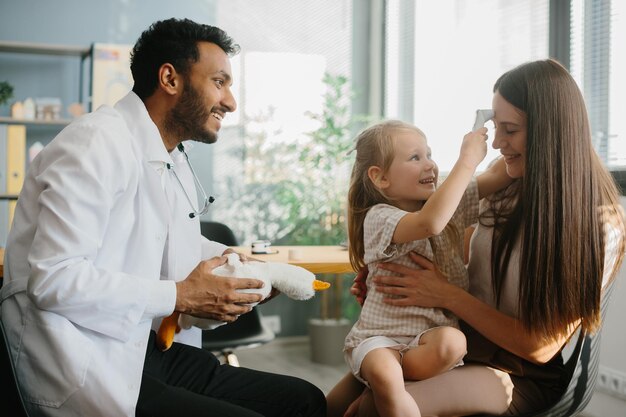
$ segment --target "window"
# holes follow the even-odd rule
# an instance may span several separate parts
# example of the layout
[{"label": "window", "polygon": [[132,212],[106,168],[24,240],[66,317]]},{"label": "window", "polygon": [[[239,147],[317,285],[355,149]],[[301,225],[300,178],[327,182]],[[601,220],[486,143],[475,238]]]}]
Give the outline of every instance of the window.
[{"label": "window", "polygon": [[[244,244],[263,237],[284,244],[337,244],[345,239],[345,202],[350,166],[343,153],[355,134],[354,113],[382,111],[383,118],[398,118],[415,124],[425,132],[441,172],[445,175],[457,158],[462,137],[471,129],[476,109],[491,107],[493,84],[502,73],[526,61],[547,58],[550,54],[550,6],[555,0],[530,0],[523,2],[492,0],[445,0],[431,1],[393,0],[364,2],[348,0],[291,1],[275,0],[269,8],[266,3],[241,0],[214,0],[215,24],[225,29],[243,48],[233,62],[238,111],[226,118],[220,140],[211,147],[198,146],[190,156],[215,200],[208,217],[230,224]],[[595,146],[611,170],[626,170],[626,119],[618,111],[626,107],[626,47],[619,48],[619,41],[626,38],[626,3],[618,0],[571,0],[569,44],[571,53],[562,51],[555,56],[569,56],[569,66],[587,101]],[[499,153],[492,148],[478,170],[483,170]],[[377,37],[379,27],[384,27],[382,42]],[[364,30],[363,21],[368,20],[369,30]]]},{"label": "window", "polygon": [[[448,0],[432,1],[388,0],[386,11],[387,20],[385,76],[385,117],[398,118],[415,124],[425,132],[435,160],[443,173],[450,170],[457,158],[462,138],[472,127],[476,108],[491,108],[492,88],[497,78],[504,72],[523,62],[548,57],[548,0],[534,0],[522,2],[504,2],[496,0]],[[483,169],[498,153],[492,148],[479,169]]]},{"label": "window", "polygon": [[[430,1],[388,0],[386,4],[385,117],[399,118],[414,123],[426,133],[435,159],[444,173],[449,170],[456,159],[461,138],[471,127],[475,108],[491,107],[492,86],[499,75],[522,62],[549,57],[550,0],[534,0],[522,2],[506,2],[495,0],[450,0]],[[620,110],[626,108],[626,51],[622,44],[626,36],[626,3],[618,0],[572,0],[569,26],[569,69],[581,88],[587,104],[595,147],[608,168],[614,171],[623,171],[626,164],[626,118],[621,117]],[[498,153],[492,149],[478,170],[482,169]],[[555,56],[562,56],[564,51],[556,51]]]},{"label": "window", "polygon": [[623,116],[623,110],[626,106],[626,51],[623,45],[623,39],[626,39],[626,3],[622,1],[598,0],[573,0],[571,18],[571,71],[582,90],[588,107],[594,145],[605,164],[612,170],[623,170],[626,165],[626,120]]},{"label": "window", "polygon": [[239,235],[242,245],[257,239],[269,239],[275,244],[338,244],[345,240],[344,216],[349,174],[345,152],[351,138],[348,126],[350,117],[350,83],[352,63],[352,0],[327,0],[307,1],[277,0],[270,3],[241,0],[219,0],[215,2],[216,25],[226,30],[241,47],[241,53],[232,60],[238,107],[234,114],[227,115],[219,140],[214,146],[197,146],[189,156],[208,185],[209,192],[217,198],[207,216],[229,225]]}]

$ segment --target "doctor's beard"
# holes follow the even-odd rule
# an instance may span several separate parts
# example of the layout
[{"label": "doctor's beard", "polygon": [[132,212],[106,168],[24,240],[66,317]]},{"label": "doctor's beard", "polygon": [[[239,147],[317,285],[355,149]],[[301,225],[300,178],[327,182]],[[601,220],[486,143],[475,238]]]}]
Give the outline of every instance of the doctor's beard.
[{"label": "doctor's beard", "polygon": [[165,119],[165,127],[166,131],[183,141],[189,139],[208,144],[217,142],[217,132],[209,130],[205,127],[208,120],[212,116],[211,111],[207,109],[198,91],[188,82],[186,81],[181,97],[174,107],[169,111]]}]

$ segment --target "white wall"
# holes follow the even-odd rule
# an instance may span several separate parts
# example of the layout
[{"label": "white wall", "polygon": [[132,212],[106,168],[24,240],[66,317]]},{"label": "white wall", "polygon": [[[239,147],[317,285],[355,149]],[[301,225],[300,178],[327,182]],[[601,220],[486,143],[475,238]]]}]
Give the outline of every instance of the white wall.
[{"label": "white wall", "polygon": [[[624,321],[626,316],[626,266],[623,264],[617,280],[602,331],[601,350],[601,366],[615,370],[626,376],[626,327]],[[584,412],[585,416],[594,417],[626,417],[626,400],[615,397],[596,390],[589,405]],[[626,207],[626,197],[622,197],[622,205]]]}]

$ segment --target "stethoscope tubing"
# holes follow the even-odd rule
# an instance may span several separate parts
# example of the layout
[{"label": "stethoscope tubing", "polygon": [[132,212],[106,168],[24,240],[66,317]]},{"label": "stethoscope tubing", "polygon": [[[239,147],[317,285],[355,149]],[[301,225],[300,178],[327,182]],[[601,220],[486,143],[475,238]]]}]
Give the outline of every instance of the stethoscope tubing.
[{"label": "stethoscope tubing", "polygon": [[215,200],[213,196],[208,196],[198,178],[186,152],[183,144],[181,142],[177,147],[183,155],[192,174],[195,187],[200,190],[201,196],[203,200],[202,206],[196,209],[192,200],[182,183],[176,172],[170,164],[167,165],[168,170],[172,172],[184,193],[187,200],[190,205],[192,210],[189,214],[190,219],[207,213],[210,205]]}]

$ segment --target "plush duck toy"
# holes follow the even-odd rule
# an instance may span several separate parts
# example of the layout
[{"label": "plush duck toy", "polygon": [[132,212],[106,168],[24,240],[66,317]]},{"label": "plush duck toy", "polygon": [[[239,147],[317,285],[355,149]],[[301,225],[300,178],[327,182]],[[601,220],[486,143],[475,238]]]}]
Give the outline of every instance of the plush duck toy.
[{"label": "plush duck toy", "polygon": [[[242,263],[238,254],[232,253],[227,255],[227,263],[213,270],[214,275],[230,277],[250,277],[264,281],[265,285],[260,289],[243,289],[239,291],[260,293],[265,300],[270,294],[273,287],[295,300],[306,300],[312,298],[316,291],[324,290],[330,287],[329,283],[317,280],[314,274],[301,267],[283,263],[250,261]],[[173,342],[174,336],[181,328],[186,329],[195,326],[204,329],[213,329],[225,323],[209,319],[205,319],[175,312],[163,320],[157,333],[157,343],[159,348],[164,351],[170,348]]]}]

